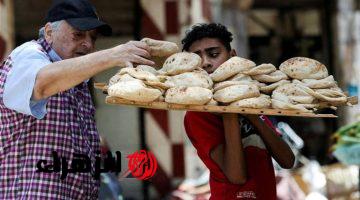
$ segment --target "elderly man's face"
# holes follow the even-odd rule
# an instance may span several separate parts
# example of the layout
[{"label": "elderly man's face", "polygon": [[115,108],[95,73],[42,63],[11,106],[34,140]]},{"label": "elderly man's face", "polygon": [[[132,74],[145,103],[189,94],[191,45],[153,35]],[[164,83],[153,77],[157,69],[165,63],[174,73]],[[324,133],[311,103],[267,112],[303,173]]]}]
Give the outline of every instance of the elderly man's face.
[{"label": "elderly man's face", "polygon": [[[97,38],[97,30],[85,31],[81,31],[77,30],[70,25],[64,20],[59,26],[57,30],[53,30],[49,33],[46,28],[46,40],[50,43],[57,54],[63,59],[67,59],[85,55],[94,51],[95,46],[95,42]],[[46,26],[48,28],[52,28],[47,26]]]},{"label": "elderly man's face", "polygon": [[213,72],[223,63],[231,57],[236,55],[235,51],[234,50],[228,51],[219,39],[213,38],[203,38],[201,39],[196,41],[192,43],[193,44],[189,47],[189,51],[198,54],[202,59],[202,68],[208,72],[208,73],[212,73]]}]

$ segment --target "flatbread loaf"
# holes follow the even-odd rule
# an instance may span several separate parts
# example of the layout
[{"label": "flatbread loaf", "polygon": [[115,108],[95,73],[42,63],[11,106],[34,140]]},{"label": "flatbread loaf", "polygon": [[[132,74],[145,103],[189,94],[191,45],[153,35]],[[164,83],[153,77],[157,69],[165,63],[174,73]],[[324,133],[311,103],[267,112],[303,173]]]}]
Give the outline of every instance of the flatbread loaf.
[{"label": "flatbread loaf", "polygon": [[[294,82],[298,84],[298,88],[299,87],[309,94],[322,101],[328,102],[341,103],[346,103],[347,101],[347,96],[341,92],[342,93],[336,92],[336,94],[339,94],[339,96],[335,96],[333,95],[329,96],[325,96],[325,95],[315,91],[312,89],[304,85],[303,84],[302,82],[298,81],[299,82]],[[334,92],[333,94],[335,94]]]},{"label": "flatbread loaf", "polygon": [[199,87],[175,87],[168,89],[165,96],[165,102],[177,104],[198,105],[203,105],[207,103],[212,99],[213,95],[211,91],[211,90],[205,88]]},{"label": "flatbread loaf", "polygon": [[249,80],[251,81],[245,80],[247,81],[225,81],[217,83],[214,86],[214,92],[215,92],[224,88],[234,85],[247,85],[254,84],[258,86],[258,87],[262,87],[266,86],[266,84],[258,82],[259,81],[253,80]]},{"label": "flatbread loaf", "polygon": [[155,81],[159,82],[160,81],[157,77],[157,76],[151,73],[152,72],[145,71],[141,69],[131,68],[122,68],[118,73],[119,75],[128,74],[133,77],[140,80]]},{"label": "flatbread loaf", "polygon": [[149,72],[155,75],[159,75],[158,74],[157,70],[153,67],[146,65],[139,65],[135,68],[143,71],[145,71]]},{"label": "flatbread loaf", "polygon": [[241,72],[247,71],[248,70],[256,66],[257,65],[253,62],[244,58],[238,57],[233,57],[231,58],[219,66],[210,76],[211,77],[213,81],[218,82],[225,80]]},{"label": "flatbread loaf", "polygon": [[226,80],[229,81],[250,81],[254,80],[248,75],[244,75],[246,74],[238,73],[240,74],[237,74],[233,76]]},{"label": "flatbread loaf", "polygon": [[316,60],[304,57],[295,57],[289,59],[285,61],[280,65],[279,69],[290,77],[294,79],[302,80],[305,79],[321,79],[325,78],[329,76],[328,73],[326,66]]},{"label": "flatbread loaf", "polygon": [[179,49],[176,43],[165,41],[157,40],[149,38],[143,38],[141,41],[145,42],[150,48],[150,54],[151,56],[160,57],[166,57],[170,56],[175,53],[179,52]]},{"label": "flatbread loaf", "polygon": [[289,77],[284,73],[279,70],[276,70],[276,71],[269,74],[264,74],[252,76],[252,78],[260,82],[267,83],[272,83],[277,82],[283,80],[289,79]]},{"label": "flatbread loaf", "polygon": [[271,107],[271,100],[270,96],[262,94],[258,97],[256,97],[239,100],[234,102],[230,104],[230,106],[248,108],[252,108],[256,109],[267,108]]},{"label": "flatbread loaf", "polygon": [[170,77],[169,78],[165,83],[165,84],[170,86],[171,87],[181,86],[192,87],[201,87],[209,89],[212,89],[213,83],[212,79],[210,77],[207,73],[206,71],[194,71],[192,72],[187,72],[177,75]]},{"label": "flatbread loaf", "polygon": [[254,84],[250,84],[252,85],[233,85],[222,89],[215,92],[214,94],[214,98],[216,101],[224,103],[228,103],[243,99],[249,98],[256,97],[260,96],[260,92],[258,86]]},{"label": "flatbread loaf", "polygon": [[266,64],[262,64],[251,69],[243,72],[244,74],[252,76],[256,75],[267,74],[271,73],[276,71],[276,67],[272,64],[268,63]]},{"label": "flatbread loaf", "polygon": [[162,94],[161,90],[156,89],[148,88],[145,84],[138,80],[132,80],[134,81],[129,81],[119,82],[112,85],[108,88],[108,92],[110,96],[121,97],[119,98],[141,102],[151,102],[159,98]]},{"label": "flatbread loaf", "polygon": [[269,85],[262,87],[260,87],[260,91],[266,94],[272,94],[270,93],[278,87],[278,86],[289,83],[291,82],[288,80],[281,80],[281,81],[273,83]]},{"label": "flatbread loaf", "polygon": [[282,101],[275,99],[271,99],[272,104],[272,108],[278,109],[293,110],[298,110],[304,112],[312,112],[312,111],[307,109],[305,106],[300,104],[294,105],[290,103]]},{"label": "flatbread loaf", "polygon": [[321,89],[314,89],[315,92],[325,96],[331,97],[335,97],[346,96],[342,90],[338,87],[331,87],[333,88]]},{"label": "flatbread loaf", "polygon": [[166,59],[162,69],[159,70],[160,74],[165,75],[176,75],[187,72],[190,72],[194,70],[199,67],[200,67],[201,63],[201,57],[194,53],[185,52],[181,52],[179,53],[173,54],[173,55]]},{"label": "flatbread loaf", "polygon": [[314,102],[315,98],[311,95],[306,92],[296,84],[292,83],[288,83],[277,87],[272,93],[272,97],[273,99],[277,99],[278,93],[280,93],[288,97],[289,98],[289,102],[293,104],[310,104]]},{"label": "flatbread loaf", "polygon": [[333,76],[331,75],[323,79],[318,80],[314,79],[303,79],[302,81],[304,84],[306,86],[313,89],[324,89],[334,87],[338,84],[335,81]]},{"label": "flatbread loaf", "polygon": [[121,75],[118,73],[116,74],[111,78],[110,78],[109,82],[109,86],[113,85],[114,84],[123,81],[121,82],[126,81],[131,81],[136,80],[141,81],[141,80],[136,79],[131,76],[128,74],[123,74]]}]

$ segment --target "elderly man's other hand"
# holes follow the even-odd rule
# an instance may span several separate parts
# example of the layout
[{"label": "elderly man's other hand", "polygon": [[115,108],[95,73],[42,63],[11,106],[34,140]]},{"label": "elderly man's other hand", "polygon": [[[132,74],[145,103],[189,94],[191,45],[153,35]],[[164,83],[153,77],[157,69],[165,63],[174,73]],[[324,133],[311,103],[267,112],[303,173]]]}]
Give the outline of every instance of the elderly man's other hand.
[{"label": "elderly man's other hand", "polygon": [[109,58],[110,58],[114,66],[127,67],[133,67],[133,63],[140,65],[149,65],[151,66],[155,64],[153,61],[149,60],[150,56],[150,48],[145,42],[137,41],[130,41],[124,44],[120,45],[119,45],[111,49],[110,48],[111,53]]}]

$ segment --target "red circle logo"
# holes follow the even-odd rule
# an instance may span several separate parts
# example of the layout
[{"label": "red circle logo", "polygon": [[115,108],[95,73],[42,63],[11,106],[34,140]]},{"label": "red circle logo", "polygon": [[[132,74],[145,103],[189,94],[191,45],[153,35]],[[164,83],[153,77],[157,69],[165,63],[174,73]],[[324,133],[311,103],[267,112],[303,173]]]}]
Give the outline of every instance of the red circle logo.
[{"label": "red circle logo", "polygon": [[140,180],[145,180],[149,179],[154,176],[155,173],[157,169],[157,162],[155,157],[153,153],[144,150],[140,150],[140,151],[134,153],[127,156],[129,160],[128,164],[128,168],[131,172],[132,175],[136,178]]}]

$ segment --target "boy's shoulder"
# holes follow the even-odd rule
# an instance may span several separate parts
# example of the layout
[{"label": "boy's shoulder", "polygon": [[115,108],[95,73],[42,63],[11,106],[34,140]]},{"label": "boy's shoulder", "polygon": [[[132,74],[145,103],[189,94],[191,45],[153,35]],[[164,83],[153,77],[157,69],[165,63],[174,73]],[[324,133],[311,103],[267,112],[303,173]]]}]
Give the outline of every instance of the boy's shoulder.
[{"label": "boy's shoulder", "polygon": [[184,118],[184,122],[185,126],[190,124],[196,126],[204,126],[208,125],[210,126],[222,124],[222,120],[221,115],[213,114],[215,113],[205,112],[201,112],[187,111]]}]

